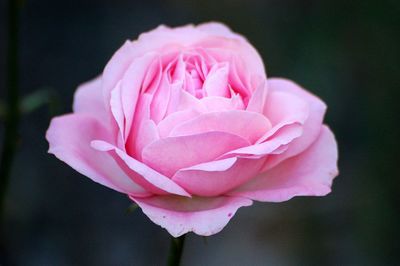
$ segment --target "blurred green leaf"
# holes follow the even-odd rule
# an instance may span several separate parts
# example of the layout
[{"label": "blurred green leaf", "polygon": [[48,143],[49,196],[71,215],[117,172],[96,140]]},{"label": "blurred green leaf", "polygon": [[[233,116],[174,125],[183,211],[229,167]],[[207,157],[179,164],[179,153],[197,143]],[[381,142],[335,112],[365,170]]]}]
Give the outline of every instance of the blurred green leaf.
[{"label": "blurred green leaf", "polygon": [[26,114],[30,113],[47,104],[50,102],[51,94],[49,89],[40,89],[24,97],[21,102],[20,109],[22,114]]},{"label": "blurred green leaf", "polygon": [[48,106],[49,110],[51,116],[54,116],[58,114],[60,109],[59,102],[59,98],[57,93],[55,89],[51,88],[43,88],[37,90],[23,98],[20,105],[20,110],[22,114],[27,114],[31,113],[44,106]]},{"label": "blurred green leaf", "polygon": [[138,210],[138,205],[134,203],[132,204],[128,207],[126,213],[127,211],[127,214],[133,213],[137,208]]}]

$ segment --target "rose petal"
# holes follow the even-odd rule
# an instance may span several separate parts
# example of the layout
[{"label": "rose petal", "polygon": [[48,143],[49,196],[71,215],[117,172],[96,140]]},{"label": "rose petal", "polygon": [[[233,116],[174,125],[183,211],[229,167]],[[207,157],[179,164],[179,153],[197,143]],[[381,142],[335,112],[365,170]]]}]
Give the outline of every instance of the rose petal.
[{"label": "rose petal", "polygon": [[110,102],[111,112],[115,121],[118,126],[118,146],[120,147],[124,147],[124,143],[125,141],[124,137],[125,123],[125,119],[122,106],[121,89],[121,82],[118,82],[115,88],[111,92],[111,97]]},{"label": "rose petal", "polygon": [[266,133],[271,127],[271,125],[267,118],[261,114],[252,112],[237,110],[231,110],[233,111],[217,112],[213,112],[200,115],[175,127],[171,132],[169,136],[174,137],[179,136],[183,136],[215,131],[230,133],[236,135],[253,143]]},{"label": "rose petal", "polygon": [[101,84],[102,86],[102,81],[101,77],[98,77],[82,84],[78,87],[74,95],[73,109],[74,113],[82,113],[91,115],[99,121],[106,121],[108,118],[108,116],[102,95]]},{"label": "rose petal", "polygon": [[[143,126],[143,122],[151,119],[150,114],[150,108],[152,97],[153,96],[147,93],[143,93],[139,99],[133,123],[135,125],[132,129],[126,141],[125,146],[127,153],[132,157],[137,158],[141,158],[141,148],[138,147],[137,144],[139,136],[138,136]],[[154,136],[158,133],[152,131],[152,136]]]},{"label": "rose petal", "polygon": [[206,110],[201,101],[192,95],[185,91],[181,89],[181,87],[177,83],[176,86],[171,86],[171,95],[166,116],[167,116],[173,113],[185,110],[192,109],[200,113],[202,113],[206,111]]},{"label": "rose petal", "polygon": [[200,98],[200,102],[205,106],[206,112],[219,112],[231,110],[243,110],[244,108],[243,100],[239,94],[236,94],[229,98],[214,96],[205,97],[201,99]]},{"label": "rose petal", "polygon": [[[227,164],[222,168],[220,164],[228,162],[222,160],[211,162],[206,165],[202,164],[202,165],[179,170],[173,177],[172,179],[186,190],[193,195],[204,196],[210,197],[215,196],[222,195],[226,192],[242,184],[257,174],[265,161],[265,158],[257,159],[248,159],[240,158],[233,164],[229,168],[224,171],[215,171],[215,168],[221,167],[222,169],[227,168]],[[228,165],[232,164],[229,161]],[[232,158],[228,158],[227,160]]]},{"label": "rose petal", "polygon": [[203,84],[203,89],[207,94],[207,96],[216,96],[227,97],[228,95],[228,81],[229,65],[225,63],[221,63],[219,64],[215,64],[211,69]]},{"label": "rose petal", "polygon": [[215,22],[205,22],[207,23],[198,24],[196,28],[201,31],[203,31],[209,34],[220,36],[225,36],[223,37],[238,39],[244,41],[246,41],[245,37],[239,34],[232,32],[230,28],[226,25],[221,23]]},{"label": "rose petal", "polygon": [[156,57],[149,66],[142,84],[143,92],[146,93],[150,94],[154,94],[154,91],[159,87],[162,75],[162,68],[161,59]]},{"label": "rose petal", "polygon": [[182,123],[187,121],[196,117],[200,114],[199,112],[191,109],[187,110],[185,110],[176,112],[171,114],[164,119],[158,124],[158,128],[161,139],[167,137],[174,128]]},{"label": "rose petal", "polygon": [[269,162],[266,169],[272,168],[273,167],[282,161],[286,159],[296,155],[308,148],[315,140],[319,136],[320,129],[326,109],[326,106],[323,101],[303,89],[299,86],[293,82],[288,80],[282,79],[274,78],[272,79],[268,79],[268,83],[271,91],[278,91],[290,93],[299,97],[300,97],[308,103],[309,109],[309,115],[303,124],[303,134],[297,139],[293,141],[290,145],[289,149],[284,153],[280,155],[274,156]]},{"label": "rose petal", "polygon": [[112,157],[106,153],[94,150],[90,145],[91,140],[98,138],[107,139],[111,137],[107,134],[107,130],[96,120],[90,116],[82,114],[72,114],[68,115],[62,116],[53,119],[47,132],[46,137],[49,143],[49,153],[53,154],[58,158],[66,163],[80,173],[101,184],[117,191],[142,197],[150,194],[140,186],[132,181],[119,167]]},{"label": "rose petal", "polygon": [[245,147],[240,148],[226,153],[220,158],[223,158],[235,155],[255,155],[256,157],[271,154],[277,154],[276,150],[290,143],[301,135],[303,131],[301,125],[297,123],[286,125],[282,127],[278,130],[266,141]]},{"label": "rose petal", "polygon": [[232,167],[235,163],[236,163],[237,159],[236,157],[231,157],[225,159],[208,162],[199,164],[186,168],[180,169],[183,170],[194,170],[219,172],[220,171],[225,171]]},{"label": "rose petal", "polygon": [[143,162],[166,176],[172,177],[179,169],[188,167],[213,160],[230,150],[249,145],[247,141],[240,137],[229,133],[221,132],[208,132],[200,134],[187,136],[174,137],[170,137],[153,142],[144,148],[142,154]]},{"label": "rose petal", "polygon": [[263,113],[264,108],[267,97],[267,88],[268,88],[267,84],[264,79],[263,81],[259,83],[251,97],[248,104],[246,108],[247,111],[250,111],[259,113]]},{"label": "rose petal", "polygon": [[230,195],[247,197],[254,200],[262,201],[279,202],[288,200],[295,196],[324,196],[330,192],[333,178],[338,175],[337,160],[338,156],[337,145],[334,136],[328,127],[323,126],[317,139],[306,151],[296,156],[286,160],[280,164],[246,183],[237,189],[229,193]]},{"label": "rose petal", "polygon": [[[122,159],[129,168],[131,170],[135,173],[143,178],[145,182],[135,179],[138,177],[134,175],[130,176],[141,184],[148,190],[158,194],[160,190],[173,194],[177,195],[190,197],[190,195],[182,188],[170,179],[156,171],[148,166],[137,160],[131,157],[123,151],[119,149],[113,145],[107,142],[100,140],[95,140],[91,142],[91,145],[94,149],[105,152],[113,152]],[[153,190],[154,187],[159,190]]]},{"label": "rose petal", "polygon": [[290,123],[297,122],[303,124],[309,116],[309,106],[307,102],[301,98],[295,95],[286,92],[274,91],[270,89],[265,106],[264,112],[265,116],[269,119],[273,126],[282,123],[288,124]]},{"label": "rose petal", "polygon": [[165,196],[155,196],[157,197],[142,198],[130,197],[133,201],[137,203],[145,214],[155,223],[166,229],[173,237],[178,237],[191,231],[199,235],[207,236],[215,234],[222,230],[240,207],[252,205],[252,201],[245,198],[236,197],[192,198],[188,198]]},{"label": "rose petal", "polygon": [[126,140],[131,129],[132,123],[135,113],[136,106],[138,101],[138,97],[141,92],[142,88],[142,84],[147,72],[147,70],[152,62],[155,58],[155,54],[146,54],[141,57],[135,59],[126,71],[121,82],[121,89],[122,107],[124,112],[125,122],[124,139]]},{"label": "rose petal", "polygon": [[180,88],[182,87],[181,84],[170,84],[167,77],[167,73],[163,73],[161,81],[159,86],[156,90],[152,101],[150,111],[151,109],[151,117],[157,124],[166,114],[171,95],[171,87],[173,86],[177,86]]},{"label": "rose petal", "polygon": [[[213,38],[208,37],[203,40],[198,42],[197,45],[206,49],[210,48],[215,52],[211,53],[212,56],[219,59],[220,62],[230,60],[226,60],[228,54],[234,54],[238,58],[243,59],[243,65],[244,66],[240,67],[242,73],[251,74],[255,74],[266,78],[265,69],[263,62],[259,54],[255,48],[243,37],[239,38],[232,38],[228,36],[217,36]],[[219,51],[213,50],[215,49],[222,49]]]},{"label": "rose petal", "polygon": [[[209,48],[214,49],[224,48],[221,51],[217,51],[212,55],[218,55],[225,51],[224,59],[229,59],[231,54],[237,54],[237,57],[245,60],[243,69],[247,70],[250,73],[259,75],[265,77],[265,69],[261,58],[257,51],[248,42],[243,36],[233,32],[223,24],[217,23],[205,23],[197,26],[187,25],[182,27],[170,28],[165,26],[161,26],[151,31],[141,34],[136,42],[126,41],[124,45],[115,53],[105,68],[103,75],[103,94],[107,103],[109,102],[111,91],[122,77],[133,60],[149,52],[159,52],[176,50],[177,51],[182,50],[182,47],[188,47],[192,46],[195,48],[200,47],[204,50]],[[220,62],[226,61],[230,60],[220,60]]]},{"label": "rose petal", "polygon": [[125,72],[131,63],[134,58],[138,56],[135,52],[132,41],[127,40],[115,53],[105,67],[102,77],[102,88],[104,100],[106,104],[106,108],[108,112],[110,110],[109,101],[110,103],[111,92],[119,81],[121,80]]},{"label": "rose petal", "polygon": [[[155,141],[160,139],[157,127],[154,122],[154,121],[147,119],[140,124],[137,136],[136,135],[135,144],[136,152],[134,153],[141,156],[142,151],[144,147]],[[141,158],[142,157],[137,158],[140,160]]]}]

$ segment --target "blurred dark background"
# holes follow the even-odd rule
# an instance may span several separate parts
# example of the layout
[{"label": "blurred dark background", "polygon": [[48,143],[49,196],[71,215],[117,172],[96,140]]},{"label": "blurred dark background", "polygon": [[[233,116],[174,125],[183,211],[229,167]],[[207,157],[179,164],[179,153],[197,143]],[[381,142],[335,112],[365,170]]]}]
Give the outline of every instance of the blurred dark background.
[{"label": "blurred dark background", "polygon": [[[112,55],[126,39],[134,39],[141,33],[162,24],[173,26],[215,20],[224,22],[234,30],[246,36],[262,55],[269,76],[283,76],[294,80],[321,97],[329,106],[326,121],[336,134],[340,151],[339,162],[340,174],[335,181],[332,194],[322,198],[297,198],[281,204],[264,203],[241,209],[222,232],[206,239],[190,234],[187,240],[183,258],[183,265],[398,265],[400,258],[400,188],[399,161],[400,31],[400,1],[350,1],[208,0],[189,1],[185,0],[133,1],[82,0],[78,1],[25,0],[20,18],[19,51],[20,88],[22,97],[43,88],[51,92],[51,108],[45,106],[23,117],[21,122],[19,148],[14,163],[6,200],[5,225],[6,248],[9,265],[164,265],[168,250],[169,236],[164,230],[150,222],[139,210],[131,214],[125,212],[130,203],[127,197],[94,183],[47,153],[48,145],[44,138],[51,116],[71,111],[73,93],[77,85],[98,75]],[[0,0],[0,97],[4,100],[5,88],[7,33],[7,1]],[[0,125],[0,138],[4,136],[4,125]]]}]

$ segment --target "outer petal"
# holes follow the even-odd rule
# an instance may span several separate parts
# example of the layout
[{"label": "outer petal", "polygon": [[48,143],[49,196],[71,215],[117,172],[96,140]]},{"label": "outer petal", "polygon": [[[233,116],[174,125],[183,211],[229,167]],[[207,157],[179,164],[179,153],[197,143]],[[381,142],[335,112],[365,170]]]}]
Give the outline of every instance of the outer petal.
[{"label": "outer petal", "polygon": [[231,49],[237,54],[245,60],[246,67],[249,71],[249,73],[256,74],[266,77],[265,70],[262,59],[257,51],[250,43],[246,38],[229,30],[229,28],[222,24],[218,23],[207,23],[203,24],[199,24],[198,28],[221,38],[209,39],[204,42],[208,45],[205,47],[210,47],[214,48],[218,47],[222,47],[226,49]]},{"label": "outer petal", "polygon": [[272,124],[272,128],[268,131],[260,138],[259,138],[255,144],[250,146],[231,151],[227,155],[229,156],[234,155],[264,155],[274,153],[278,154],[283,152],[275,152],[276,150],[284,145],[290,146],[293,140],[301,136],[303,132],[303,125],[309,115],[309,107],[306,101],[295,95],[283,92],[276,91],[268,94],[268,98],[265,104],[264,113]]},{"label": "outer petal", "polygon": [[309,114],[307,118],[303,124],[303,132],[302,136],[292,142],[286,152],[280,155],[274,156],[269,162],[266,169],[272,168],[280,162],[286,159],[296,155],[308,148],[315,140],[318,137],[323,120],[324,115],[326,110],[326,106],[324,102],[315,96],[308,92],[292,81],[278,78],[274,78],[272,79],[268,79],[268,85],[271,91],[289,93],[298,97],[302,99],[307,102],[309,110]]},{"label": "outer petal", "polygon": [[123,112],[122,104],[121,89],[121,82],[118,82],[115,88],[111,92],[111,97],[110,102],[111,112],[114,120],[118,127],[117,134],[117,142],[119,147],[124,147],[125,143],[124,135],[125,125],[125,120]]},{"label": "outer petal", "polygon": [[237,39],[245,41],[246,39],[242,36],[236,33],[232,32],[230,28],[224,24],[217,22],[207,22],[205,23],[199,24],[197,27],[198,30],[206,32],[209,34],[226,37],[229,38]]},{"label": "outer petal", "polygon": [[119,81],[120,81],[134,58],[138,57],[141,54],[135,53],[134,45],[131,41],[127,40],[115,53],[105,67],[102,77],[102,89],[104,100],[107,106],[106,110],[109,110],[109,105],[111,94],[111,92]]},{"label": "outer petal", "polygon": [[273,127],[282,123],[287,124],[297,122],[303,124],[309,116],[309,107],[307,102],[301,98],[295,95],[288,93],[277,91],[272,91],[271,89],[268,95],[267,101],[265,104],[264,114],[271,122]]},{"label": "outer petal", "polygon": [[280,149],[289,144],[295,139],[302,135],[302,126],[298,123],[294,123],[292,124],[286,125],[282,127],[275,131],[266,141],[245,147],[230,151],[223,156],[220,157],[224,158],[227,156],[239,155],[240,156],[247,155],[255,157],[267,155],[272,154],[278,154],[282,153],[285,149]]},{"label": "outer petal", "polygon": [[118,191],[138,196],[145,196],[150,194],[142,188],[132,181],[120,168],[111,156],[106,153],[94,150],[90,145],[91,140],[99,138],[108,140],[110,137],[107,132],[99,122],[90,116],[82,114],[70,114],[53,119],[47,132],[46,137],[50,145],[49,152],[53,154],[58,158],[63,161],[82,174],[103,185]]},{"label": "outer petal", "polygon": [[100,121],[105,121],[108,117],[108,113],[106,112],[106,108],[104,102],[101,89],[102,81],[101,77],[98,77],[90,81],[84,83],[79,86],[76,91],[74,97],[73,109],[74,113],[79,113],[91,115]]},{"label": "outer petal", "polygon": [[123,161],[124,165],[120,165],[127,172],[131,171],[130,177],[136,182],[140,184],[148,190],[156,194],[164,194],[168,193],[177,195],[190,197],[190,195],[182,188],[173,181],[167,177],[161,174],[148,166],[137,160],[133,158],[120,149],[104,141],[100,140],[94,140],[91,144],[93,148],[100,151],[113,153]]},{"label": "outer petal", "polygon": [[146,54],[141,57],[134,60],[125,73],[121,82],[121,92],[122,108],[124,113],[125,121],[125,128],[123,134],[125,140],[127,139],[131,129],[133,120],[135,115],[135,111],[138,101],[139,96],[142,91],[142,85],[147,73],[148,69],[155,58],[155,54]]},{"label": "outer petal", "polygon": [[337,145],[334,136],[328,127],[323,126],[317,139],[306,151],[292,158],[286,160],[277,166],[251,180],[247,183],[229,193],[230,195],[246,197],[255,200],[262,201],[279,202],[288,200],[295,196],[324,196],[330,192],[333,178],[338,175],[337,160],[338,156]]},{"label": "outer petal", "polygon": [[236,212],[238,208],[251,205],[252,201],[245,198],[237,197],[189,198],[165,196],[158,196],[147,198],[136,198],[131,196],[131,199],[137,203],[148,217],[155,223],[166,229],[173,237],[178,237],[184,234],[192,231],[198,235],[209,236],[220,232],[227,224]]}]

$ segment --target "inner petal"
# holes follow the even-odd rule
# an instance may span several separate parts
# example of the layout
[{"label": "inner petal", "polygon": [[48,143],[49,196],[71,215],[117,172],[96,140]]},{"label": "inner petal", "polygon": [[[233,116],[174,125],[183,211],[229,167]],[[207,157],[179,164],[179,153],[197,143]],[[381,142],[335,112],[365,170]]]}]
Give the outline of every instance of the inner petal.
[{"label": "inner petal", "polygon": [[203,114],[177,126],[170,132],[169,136],[177,136],[190,135],[208,132],[219,131],[233,134],[245,139],[251,143],[254,143],[271,128],[271,124],[267,118],[261,114],[257,113],[238,110],[231,110],[233,111],[218,112],[214,112]]},{"label": "inner petal", "polygon": [[203,84],[203,89],[207,94],[207,96],[219,96],[226,97],[230,94],[229,90],[228,81],[229,68],[229,64],[225,63],[218,63],[220,64],[215,64],[211,69],[209,74],[207,75],[206,79]]},{"label": "inner petal", "polygon": [[199,134],[187,136],[171,137],[155,141],[145,147],[142,152],[142,158],[144,163],[152,168],[169,177],[171,177],[180,169],[211,161],[231,150],[237,148],[248,146],[249,142],[242,138],[236,135],[224,132],[208,132]]}]

